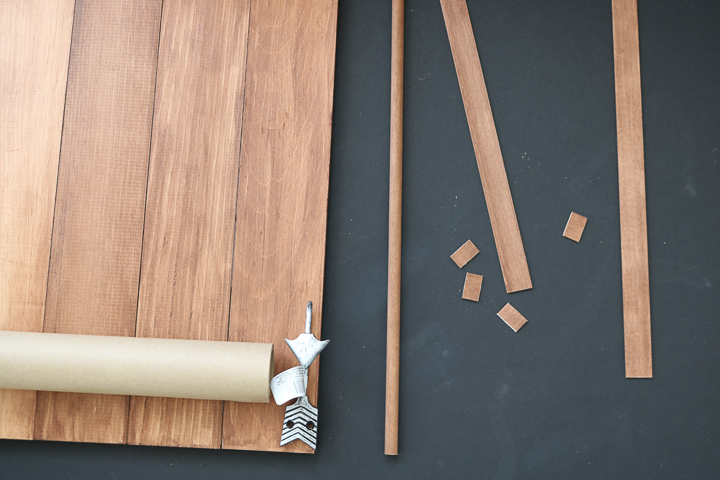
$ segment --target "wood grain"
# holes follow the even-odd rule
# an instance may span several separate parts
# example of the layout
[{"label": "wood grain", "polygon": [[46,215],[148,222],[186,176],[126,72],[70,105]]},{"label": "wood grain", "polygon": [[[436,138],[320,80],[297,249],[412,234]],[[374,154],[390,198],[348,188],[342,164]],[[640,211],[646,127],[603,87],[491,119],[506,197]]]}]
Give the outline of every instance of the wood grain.
[{"label": "wood grain", "polygon": [[475,246],[471,240],[468,240],[459,248],[451,255],[451,258],[459,268],[463,268],[467,263],[479,253],[479,249]]},{"label": "wood grain", "polygon": [[[165,0],[163,7],[143,248],[136,336],[220,341],[227,339],[233,242],[240,147],[247,37],[250,2],[233,0],[195,1]],[[136,444],[220,448],[221,438],[222,402],[197,400],[141,397],[132,397],[127,443]]]},{"label": "wood grain", "polygon": [[[50,263],[44,332],[134,336],[142,235],[160,14],[160,1],[87,2],[78,0],[75,8]],[[114,443],[126,442],[128,397],[38,392],[34,435],[35,439]]]},{"label": "wood grain", "polygon": [[441,0],[441,4],[473,144],[486,202],[507,292],[509,293],[533,288],[504,164],[475,40],[465,0]]},{"label": "wood grain", "polygon": [[508,326],[516,332],[525,325],[527,321],[524,316],[517,311],[510,303],[507,303],[497,314]]},{"label": "wood grain", "polygon": [[388,287],[387,322],[386,381],[385,440],[384,454],[389,455],[398,455],[398,449],[400,334],[401,292],[402,199],[403,108],[404,60],[404,0],[392,0],[391,72],[391,101],[389,198]]},{"label": "wood grain", "polygon": [[[229,340],[275,343],[275,373],[297,365],[297,361],[284,342],[284,338],[294,338],[303,331],[306,301],[314,302],[312,332],[320,339],[323,286],[337,10],[337,0],[304,1],[300,0],[256,0],[251,7],[247,67],[231,301]],[[313,453],[308,446],[300,442],[278,447],[285,407],[273,404],[244,404],[225,402],[222,448],[285,451]],[[309,371],[308,398],[316,406],[318,383],[318,363],[316,359]]]},{"label": "wood grain", "polygon": [[[0,117],[0,232],[0,330],[42,331],[52,226],[72,25],[74,0],[59,1],[49,0],[34,2],[0,2],[0,103],[2,110]],[[0,438],[31,439],[33,434],[36,391],[0,390]]]},{"label": "wood grain", "polygon": [[483,276],[467,272],[466,276],[463,291],[462,298],[468,300],[478,302],[481,291]]},{"label": "wood grain", "polygon": [[652,378],[652,354],[647,230],[640,70],[637,0],[613,0],[612,4],[618,155],[623,301],[626,378]]},{"label": "wood grain", "polygon": [[587,218],[572,211],[569,218],[564,231],[563,236],[576,242],[579,242],[582,236],[585,226],[587,222]]}]

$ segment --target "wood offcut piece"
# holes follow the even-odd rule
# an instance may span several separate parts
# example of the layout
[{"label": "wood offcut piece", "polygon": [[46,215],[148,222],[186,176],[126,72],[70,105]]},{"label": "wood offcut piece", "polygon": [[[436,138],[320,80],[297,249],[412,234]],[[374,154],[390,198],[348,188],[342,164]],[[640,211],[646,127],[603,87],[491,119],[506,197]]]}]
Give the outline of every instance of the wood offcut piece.
[{"label": "wood offcut piece", "polygon": [[650,300],[644,159],[637,0],[612,0],[616,103],[620,220],[623,302],[626,378],[649,378],[653,377],[652,364]]},{"label": "wood offcut piece", "polygon": [[467,7],[466,0],[441,0],[441,4],[472,140],[497,250],[507,293],[533,288],[505,168],[478,53]]},{"label": "wood offcut piece", "polygon": [[473,258],[479,253],[479,249],[475,246],[471,240],[468,240],[457,250],[451,255],[451,258],[459,268],[463,267]]},{"label": "wood offcut piece", "polygon": [[583,233],[585,226],[587,222],[587,218],[572,211],[571,214],[566,225],[563,235],[566,238],[579,242]]},{"label": "wood offcut piece", "polygon": [[516,332],[524,325],[527,321],[524,316],[517,311],[510,303],[507,303],[497,314],[508,326]]},{"label": "wood offcut piece", "polygon": [[467,272],[466,276],[463,291],[462,298],[468,300],[478,302],[482,286],[483,276]]}]

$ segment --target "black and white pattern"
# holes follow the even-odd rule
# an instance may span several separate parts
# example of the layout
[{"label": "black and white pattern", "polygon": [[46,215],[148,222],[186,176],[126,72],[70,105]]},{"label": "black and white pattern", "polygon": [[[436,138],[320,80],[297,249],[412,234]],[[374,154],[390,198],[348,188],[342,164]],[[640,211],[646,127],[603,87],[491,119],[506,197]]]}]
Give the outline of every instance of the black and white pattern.
[{"label": "black and white pattern", "polygon": [[294,404],[290,405],[286,408],[281,438],[280,446],[285,445],[295,440],[301,440],[315,450],[317,438],[317,426],[318,410],[309,403],[307,396],[301,396]]}]

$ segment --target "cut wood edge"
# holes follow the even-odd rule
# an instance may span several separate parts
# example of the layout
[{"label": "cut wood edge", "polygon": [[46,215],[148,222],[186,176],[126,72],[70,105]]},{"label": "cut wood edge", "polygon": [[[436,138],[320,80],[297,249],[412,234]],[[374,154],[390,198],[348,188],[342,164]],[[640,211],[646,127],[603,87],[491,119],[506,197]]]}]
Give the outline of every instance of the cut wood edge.
[{"label": "cut wood edge", "polygon": [[478,302],[481,291],[483,276],[475,274],[468,272],[466,274],[462,297],[463,299]]},{"label": "cut wood edge", "polygon": [[521,314],[508,302],[497,314],[508,326],[516,332],[526,324],[527,322],[526,318]]}]

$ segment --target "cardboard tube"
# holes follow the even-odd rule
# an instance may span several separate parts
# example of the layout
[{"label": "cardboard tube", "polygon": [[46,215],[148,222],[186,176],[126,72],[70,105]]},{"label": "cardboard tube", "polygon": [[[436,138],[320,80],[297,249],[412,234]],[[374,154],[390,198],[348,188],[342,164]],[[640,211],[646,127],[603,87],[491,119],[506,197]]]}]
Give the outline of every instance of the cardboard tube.
[{"label": "cardboard tube", "polygon": [[273,373],[273,344],[99,336],[1,331],[0,336],[0,388],[9,389],[184,398],[268,403],[269,399],[269,383]]}]

